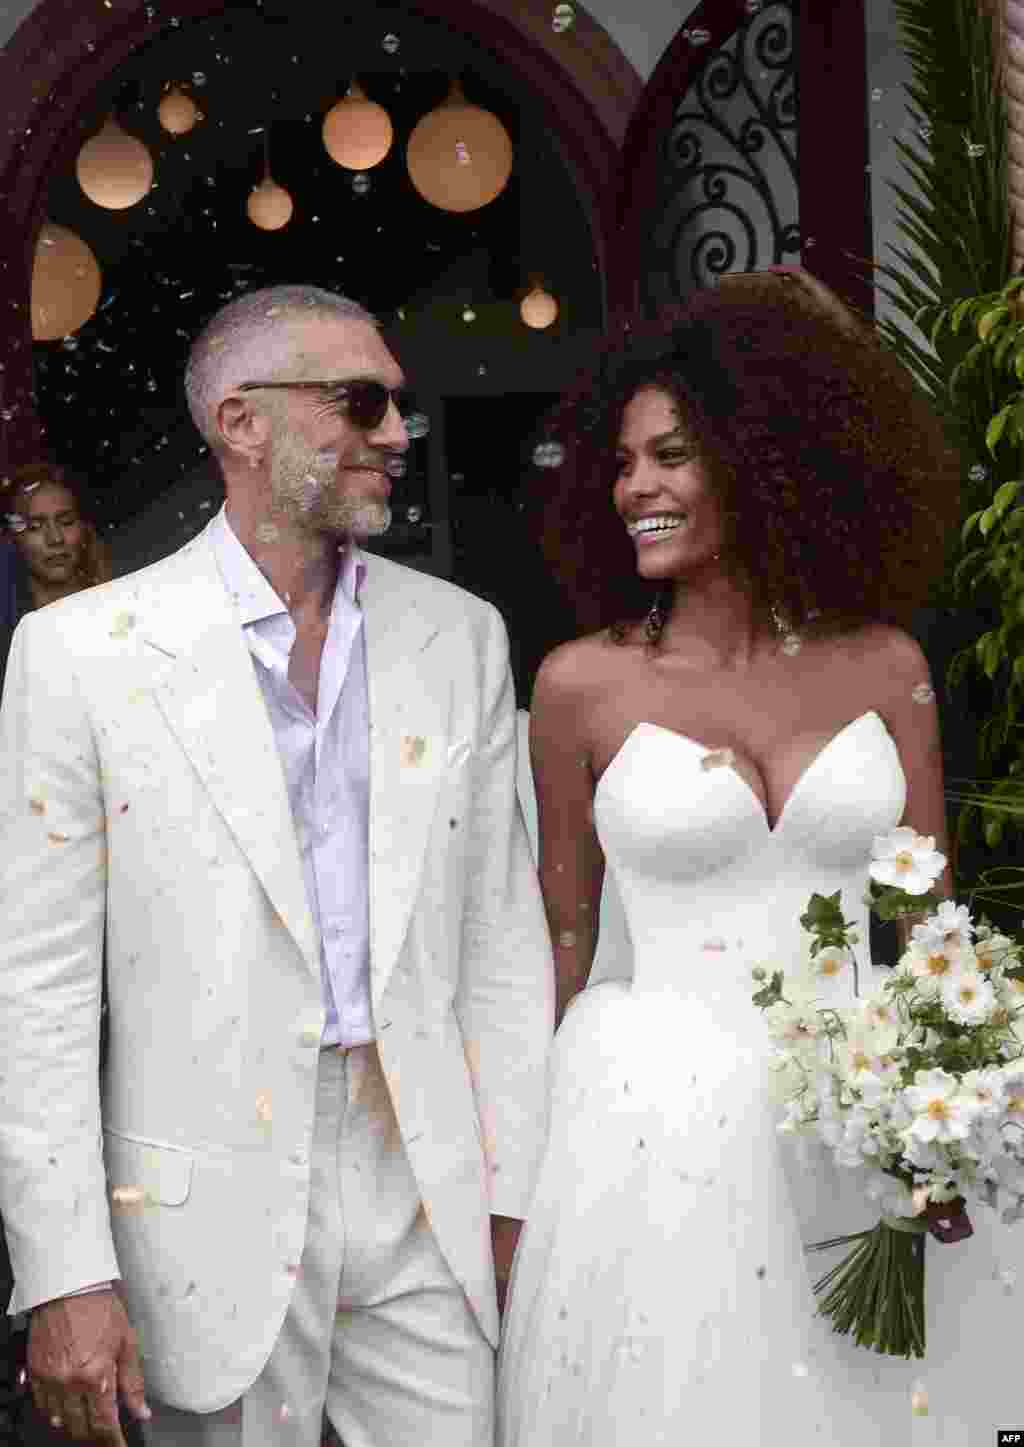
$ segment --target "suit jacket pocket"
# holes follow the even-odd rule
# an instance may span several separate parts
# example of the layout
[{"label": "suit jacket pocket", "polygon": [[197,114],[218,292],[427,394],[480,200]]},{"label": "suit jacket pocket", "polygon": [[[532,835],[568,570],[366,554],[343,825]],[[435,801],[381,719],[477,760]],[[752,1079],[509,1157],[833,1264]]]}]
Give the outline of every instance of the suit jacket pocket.
[{"label": "suit jacket pocket", "polygon": [[150,1204],[173,1207],[185,1204],[191,1192],[194,1161],[193,1152],[175,1145],[124,1133],[104,1127],[104,1152],[108,1185],[114,1210],[127,1211]]}]

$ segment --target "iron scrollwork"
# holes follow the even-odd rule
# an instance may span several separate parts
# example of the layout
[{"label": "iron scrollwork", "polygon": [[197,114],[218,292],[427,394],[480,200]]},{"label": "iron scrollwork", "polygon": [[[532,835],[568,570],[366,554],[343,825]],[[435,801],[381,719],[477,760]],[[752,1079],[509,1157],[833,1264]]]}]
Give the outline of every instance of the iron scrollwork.
[{"label": "iron scrollwork", "polygon": [[644,272],[648,304],[655,310],[726,273],[796,259],[800,246],[796,148],[798,108],[794,9],[791,0],[778,0],[747,16],[732,38],[709,55],[698,76],[675,109],[672,128],[664,143],[660,204]]}]

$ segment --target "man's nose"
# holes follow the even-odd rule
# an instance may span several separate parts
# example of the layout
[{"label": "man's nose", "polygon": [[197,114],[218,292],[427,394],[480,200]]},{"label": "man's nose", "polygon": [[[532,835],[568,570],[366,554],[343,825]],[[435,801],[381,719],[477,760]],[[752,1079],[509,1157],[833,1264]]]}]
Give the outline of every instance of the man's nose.
[{"label": "man's nose", "polygon": [[404,419],[392,397],[389,402],[387,411],[379,426],[368,436],[374,443],[397,450],[406,451],[409,446],[409,438]]}]

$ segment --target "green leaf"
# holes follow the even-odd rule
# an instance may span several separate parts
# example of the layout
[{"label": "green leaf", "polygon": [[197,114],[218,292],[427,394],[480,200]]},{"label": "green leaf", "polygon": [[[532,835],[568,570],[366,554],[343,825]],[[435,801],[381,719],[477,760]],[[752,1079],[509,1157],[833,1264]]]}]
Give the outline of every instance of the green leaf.
[{"label": "green leaf", "polygon": [[951,319],[951,329],[954,334],[958,333],[963,322],[977,303],[975,298],[971,297],[960,302],[952,308]]},{"label": "green leaf", "polygon": [[997,815],[986,819],[983,830],[985,842],[991,850],[998,847],[1002,839],[1003,833],[1003,820]]},{"label": "green leaf", "polygon": [[784,976],[782,971],[774,971],[771,977],[770,982],[752,995],[752,1000],[755,1005],[763,1009],[769,1007],[783,999],[782,989]]},{"label": "green leaf", "polygon": [[1002,323],[1009,315],[1010,308],[1005,304],[1001,304],[984,313],[978,321],[976,329],[979,337],[984,341],[990,337],[994,329]]},{"label": "green leaf", "polygon": [[988,448],[993,454],[1013,411],[1013,404],[1007,404],[991,420],[986,429],[985,440]]},{"label": "green leaf", "polygon": [[[961,534],[961,543],[966,543],[971,531],[974,529],[982,515],[983,510],[979,510],[969,515],[962,527]],[[970,561],[966,557],[963,562]]]},{"label": "green leaf", "polygon": [[1012,480],[1002,484],[997,490],[991,506],[999,519],[1004,514],[1016,497],[1023,484],[1021,480]]}]

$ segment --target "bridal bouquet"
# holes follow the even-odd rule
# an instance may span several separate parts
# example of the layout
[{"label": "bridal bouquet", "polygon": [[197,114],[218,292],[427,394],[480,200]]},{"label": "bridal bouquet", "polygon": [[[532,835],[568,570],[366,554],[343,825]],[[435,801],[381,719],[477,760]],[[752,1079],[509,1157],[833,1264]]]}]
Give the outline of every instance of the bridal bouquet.
[{"label": "bridal bouquet", "polygon": [[902,827],[874,842],[868,905],[883,919],[926,913],[883,987],[861,999],[852,945],[858,938],[840,911],[840,895],[813,895],[800,922],[812,937],[808,959],[790,982],[779,972],[756,967],[754,1003],[762,1008],[775,1043],[774,1060],[786,1113],[779,1130],[813,1132],[831,1151],[838,1165],[863,1171],[867,1194],[879,1205],[880,1223],[869,1230],[816,1243],[810,1251],[848,1245],[853,1249],[814,1286],[835,1330],[883,1354],[924,1356],[924,1252],[926,1232],[946,1243],[971,1235],[966,1199],[1000,1211],[1005,1222],[1024,1217],[1024,969],[1021,946],[951,901],[940,901],[929,891],[946,863],[931,839]]}]

